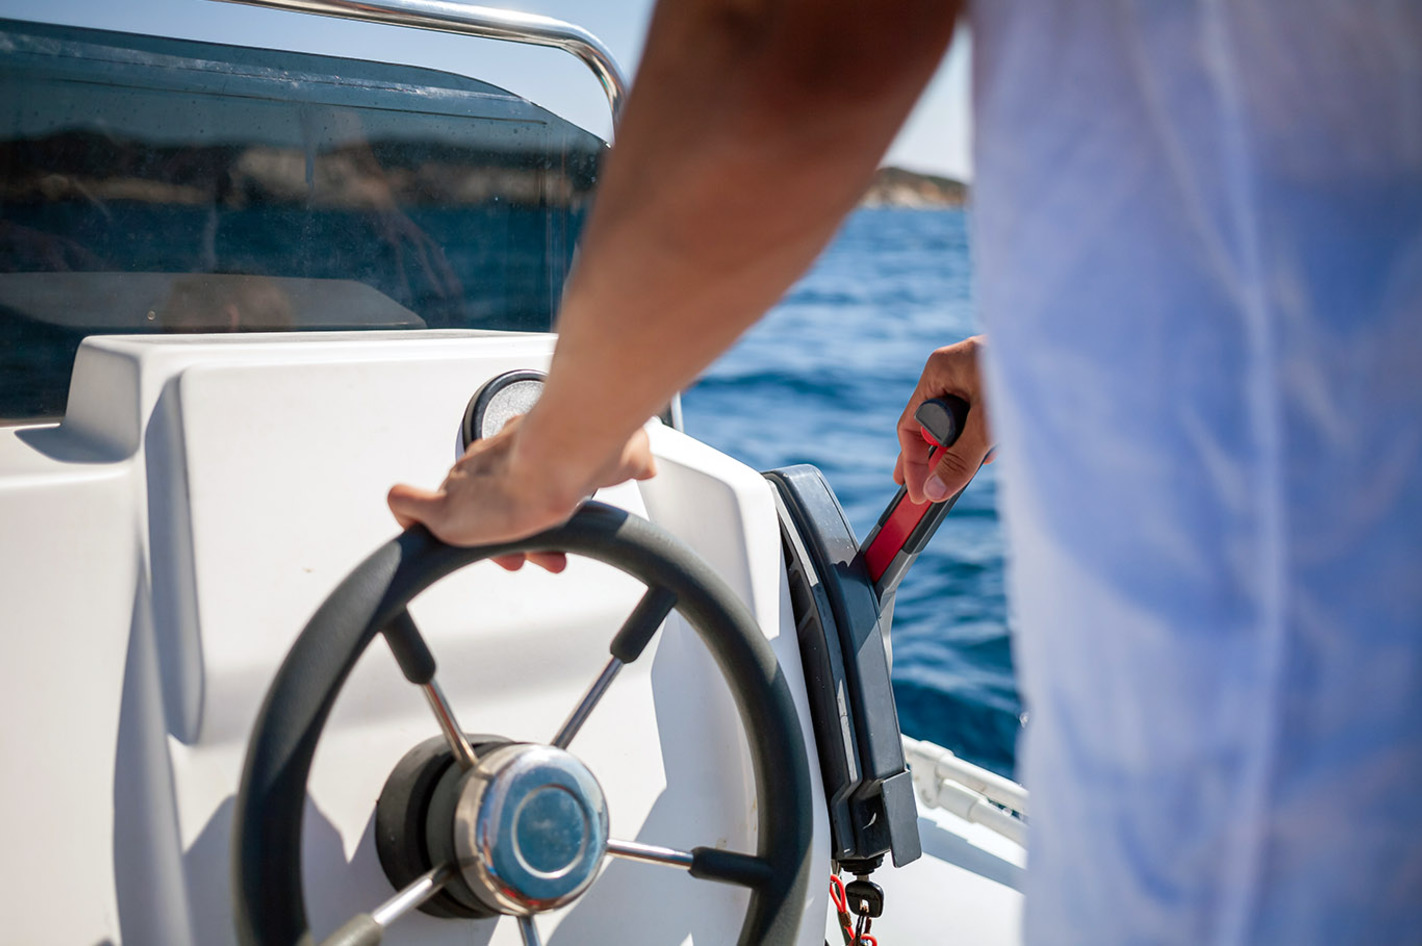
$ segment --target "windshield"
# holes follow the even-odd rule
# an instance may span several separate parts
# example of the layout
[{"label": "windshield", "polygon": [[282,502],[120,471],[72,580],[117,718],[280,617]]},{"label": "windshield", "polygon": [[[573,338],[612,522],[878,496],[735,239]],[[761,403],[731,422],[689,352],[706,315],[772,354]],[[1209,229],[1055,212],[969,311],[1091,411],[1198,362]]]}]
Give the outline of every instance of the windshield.
[{"label": "windshield", "polygon": [[549,331],[604,147],[598,138],[488,83],[426,69],[0,20],[0,264],[0,423],[62,415],[75,352],[83,336],[98,333],[209,332],[357,329],[471,328]]}]

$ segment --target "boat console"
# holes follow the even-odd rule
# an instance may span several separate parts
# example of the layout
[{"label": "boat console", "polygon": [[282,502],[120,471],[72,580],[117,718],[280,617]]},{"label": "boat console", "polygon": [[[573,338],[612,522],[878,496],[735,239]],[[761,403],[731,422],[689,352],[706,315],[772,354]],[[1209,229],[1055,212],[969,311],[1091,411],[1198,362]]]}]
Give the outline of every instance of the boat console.
[{"label": "boat console", "polygon": [[[892,587],[857,543],[826,481],[809,467],[759,474],[656,418],[648,424],[659,476],[602,491],[562,528],[506,546],[457,550],[393,523],[383,498],[393,482],[438,483],[462,449],[532,403],[552,353],[555,309],[605,144],[550,114],[488,84],[420,69],[3,20],[0,88],[18,107],[0,118],[0,589],[6,603],[0,683],[7,718],[5,802],[13,817],[1,866],[9,937],[23,943],[265,946],[480,943],[792,944],[814,946],[841,935],[829,878],[842,869],[881,942],[1011,942],[1016,935],[1021,871],[1021,788],[898,735],[886,652]],[[517,548],[573,552],[566,573],[505,572],[485,560]],[[593,60],[601,46],[542,21],[523,27]],[[900,576],[924,531],[885,521]],[[422,3],[302,1],[360,12]]]}]

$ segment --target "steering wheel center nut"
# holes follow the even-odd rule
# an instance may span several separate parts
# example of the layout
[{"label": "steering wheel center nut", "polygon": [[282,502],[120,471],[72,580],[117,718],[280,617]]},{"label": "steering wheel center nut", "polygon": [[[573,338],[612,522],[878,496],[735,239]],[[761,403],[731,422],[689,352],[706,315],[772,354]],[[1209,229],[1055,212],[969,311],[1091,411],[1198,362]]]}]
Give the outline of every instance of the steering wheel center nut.
[{"label": "steering wheel center nut", "polygon": [[526,915],[552,910],[575,899],[593,882],[607,849],[608,817],[604,795],[593,774],[577,759],[565,750],[543,745],[515,744],[502,746],[484,756],[461,780],[454,816],[454,844],[462,877],[477,897],[499,912]]}]

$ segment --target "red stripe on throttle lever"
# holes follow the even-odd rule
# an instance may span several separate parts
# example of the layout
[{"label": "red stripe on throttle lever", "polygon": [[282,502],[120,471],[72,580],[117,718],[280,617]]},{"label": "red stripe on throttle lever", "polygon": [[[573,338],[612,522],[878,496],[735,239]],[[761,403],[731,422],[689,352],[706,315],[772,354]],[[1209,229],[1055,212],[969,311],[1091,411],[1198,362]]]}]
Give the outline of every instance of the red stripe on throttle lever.
[{"label": "red stripe on throttle lever", "polygon": [[931,503],[914,504],[905,492],[880,527],[872,542],[865,551],[865,559],[872,581],[878,583],[887,569],[931,507]]}]

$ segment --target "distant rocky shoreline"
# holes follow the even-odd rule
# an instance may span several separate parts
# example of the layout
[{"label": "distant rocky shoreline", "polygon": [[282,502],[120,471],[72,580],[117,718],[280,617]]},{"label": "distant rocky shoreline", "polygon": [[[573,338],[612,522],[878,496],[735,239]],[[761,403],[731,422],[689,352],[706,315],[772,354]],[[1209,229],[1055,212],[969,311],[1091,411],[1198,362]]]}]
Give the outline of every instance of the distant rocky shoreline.
[{"label": "distant rocky shoreline", "polygon": [[[311,153],[297,147],[166,144],[101,136],[94,132],[66,130],[40,137],[0,143],[0,203],[35,204],[61,202],[102,205],[107,201],[239,209],[250,206],[295,206],[382,211],[395,207],[467,207],[471,206],[576,207],[585,204],[596,184],[599,152],[572,152],[559,166],[547,167],[520,152],[495,153],[454,148],[414,148],[403,142],[375,141]],[[961,180],[884,166],[876,172],[859,206],[916,209],[959,209],[967,204],[969,187]]]},{"label": "distant rocky shoreline", "polygon": [[882,167],[876,173],[873,181],[860,202],[860,206],[873,208],[884,207],[914,209],[930,209],[963,208],[967,202],[968,188],[962,181],[940,176],[919,173],[895,167]]}]

